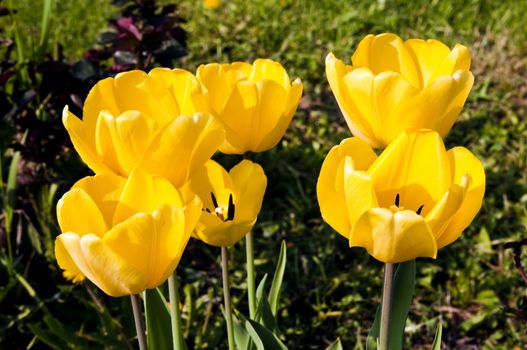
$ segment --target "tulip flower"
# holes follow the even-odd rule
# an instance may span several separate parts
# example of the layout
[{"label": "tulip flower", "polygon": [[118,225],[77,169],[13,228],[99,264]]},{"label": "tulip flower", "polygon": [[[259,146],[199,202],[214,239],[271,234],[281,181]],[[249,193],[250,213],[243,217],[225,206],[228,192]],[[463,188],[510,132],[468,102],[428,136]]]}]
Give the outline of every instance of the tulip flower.
[{"label": "tulip flower", "polygon": [[64,271],[64,276],[76,282],[87,278],[110,296],[119,296],[136,294],[146,289],[155,288],[166,280],[177,266],[192,231],[200,216],[202,204],[197,196],[185,203],[171,183],[161,177],[153,177],[139,169],[134,169],[128,179],[109,174],[102,174],[84,178],[77,182],[59,201],[57,205],[58,222],[62,233],[57,238],[55,244],[55,254],[58,264]]},{"label": "tulip flower", "polygon": [[291,83],[288,75],[284,68],[277,62],[267,59],[257,59],[252,65],[244,62],[237,62],[230,64],[219,64],[215,63],[200,66],[197,71],[197,77],[203,85],[210,100],[212,110],[221,121],[226,129],[226,139],[220,148],[221,152],[229,154],[242,154],[249,151],[260,152],[273,148],[283,136],[298,106],[302,92],[302,84],[299,78]]},{"label": "tulip flower", "polygon": [[96,174],[109,173],[127,177],[135,166],[151,174],[165,177],[177,187],[181,186],[199,168],[212,156],[224,139],[224,130],[220,123],[208,113],[209,106],[198,81],[194,75],[189,72],[179,69],[172,70],[157,68],[147,73],[140,71],[131,71],[118,74],[115,78],[108,78],[98,82],[91,90],[85,102],[82,121],[65,108],[63,114],[63,122],[77,151],[83,160]]},{"label": "tulip flower", "polygon": [[485,174],[481,163],[468,149],[457,147],[446,151],[440,135],[430,129],[411,132],[404,132],[391,143],[378,157],[366,142],[357,137],[348,138],[332,148],[323,163],[317,185],[317,195],[323,219],[340,234],[349,239],[350,246],[364,247],[377,260],[387,263],[397,263],[420,257],[436,257],[437,250],[455,241],[474,218],[481,206],[485,187]]},{"label": "tulip flower", "polygon": [[408,128],[416,129],[423,128],[435,130],[443,137],[448,133],[458,116],[466,100],[474,81],[470,68],[471,59],[467,48],[457,43],[452,50],[438,40],[430,40],[411,39],[404,42],[395,34],[385,33],[376,36],[368,35],[361,41],[352,57],[352,65],[347,65],[330,53],[326,59],[326,75],[339,106],[353,135],[362,138],[371,146],[377,148],[384,148],[401,132]]},{"label": "tulip flower", "polygon": [[213,160],[209,160],[205,165],[184,187],[183,192],[197,194],[203,202],[203,207],[200,219],[194,232],[195,236],[206,243],[211,245],[224,247],[232,245],[245,236],[252,228],[256,222],[262,203],[267,183],[267,179],[261,166],[248,160],[243,160],[228,172],[220,165]]},{"label": "tulip flower", "polygon": [[214,9],[220,6],[220,0],[203,0],[203,6],[208,9]]}]

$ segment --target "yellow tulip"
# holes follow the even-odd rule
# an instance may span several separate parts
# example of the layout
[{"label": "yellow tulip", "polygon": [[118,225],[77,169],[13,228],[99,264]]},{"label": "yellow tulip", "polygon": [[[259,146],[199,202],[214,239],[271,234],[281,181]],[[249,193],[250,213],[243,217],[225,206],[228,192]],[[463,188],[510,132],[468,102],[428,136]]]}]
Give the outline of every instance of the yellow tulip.
[{"label": "yellow tulip", "polygon": [[206,8],[210,9],[214,9],[220,6],[220,0],[203,0],[203,6]]},{"label": "yellow tulip", "polygon": [[420,257],[436,257],[437,250],[455,241],[474,218],[481,206],[485,187],[485,174],[481,163],[467,148],[457,147],[446,151],[440,135],[436,131],[423,130],[401,133],[378,157],[366,142],[357,137],[348,138],[332,148],[323,163],[317,185],[317,196],[323,219],[340,234],[349,239],[350,246],[364,247],[375,259],[388,263],[397,263]]},{"label": "yellow tulip", "polygon": [[171,183],[161,177],[153,177],[141,170],[135,168],[127,179],[109,174],[103,174],[81,179],[59,201],[57,207],[57,215],[60,228],[63,233],[58,236],[55,243],[55,254],[58,264],[64,270],[64,276],[76,282],[87,278],[110,296],[119,296],[136,294],[144,290],[156,287],[165,281],[177,266],[192,231],[200,216],[202,204],[197,195],[188,202],[184,202],[178,192]]},{"label": "yellow tulip", "polygon": [[118,74],[115,78],[107,78],[97,83],[90,92],[85,102],[82,121],[65,108],[63,114],[63,122],[70,136],[74,146],[84,162],[96,173],[110,173],[127,177],[136,166],[151,174],[165,177],[177,187],[181,186],[186,180],[212,156],[224,139],[224,130],[220,123],[207,113],[210,109],[199,82],[192,73],[179,69],[172,70],[157,68],[147,73],[140,71],[132,71]]},{"label": "yellow tulip", "polygon": [[243,160],[228,172],[220,165],[213,160],[209,160],[203,169],[197,173],[183,188],[183,192],[197,194],[203,202],[202,214],[194,232],[196,237],[208,244],[216,246],[231,246],[246,235],[252,228],[256,222],[262,203],[267,183],[267,179],[261,166],[248,160]]},{"label": "yellow tulip", "polygon": [[299,78],[291,83],[288,75],[284,68],[277,62],[267,59],[257,59],[252,65],[244,62],[237,62],[230,64],[219,64],[215,63],[200,66],[197,71],[197,77],[203,85],[210,100],[211,106],[215,114],[222,122],[226,130],[226,139],[220,148],[221,152],[229,154],[242,154],[249,151],[260,152],[273,148],[283,136],[298,106],[302,92],[302,84]]},{"label": "yellow tulip", "polygon": [[418,129],[423,128],[435,130],[443,137],[448,133],[458,116],[466,100],[474,81],[470,68],[471,59],[467,48],[458,44],[451,50],[438,40],[429,40],[411,39],[404,42],[395,34],[386,33],[375,36],[369,34],[361,41],[352,57],[352,65],[346,65],[331,53],[326,57],[326,75],[339,106],[353,135],[361,138],[374,148],[384,148],[401,132],[408,128]]}]

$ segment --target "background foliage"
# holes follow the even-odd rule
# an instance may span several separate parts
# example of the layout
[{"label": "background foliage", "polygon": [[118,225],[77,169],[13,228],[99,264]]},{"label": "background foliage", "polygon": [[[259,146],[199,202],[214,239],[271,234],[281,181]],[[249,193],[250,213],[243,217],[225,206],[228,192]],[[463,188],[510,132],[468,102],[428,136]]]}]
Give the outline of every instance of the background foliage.
[{"label": "background foliage", "polygon": [[[476,81],[464,111],[447,140],[448,145],[464,145],[482,158],[487,174],[487,196],[481,213],[456,243],[440,251],[437,261],[419,259],[417,289],[407,325],[407,348],[430,348],[437,322],[443,322],[443,348],[481,349],[507,349],[527,347],[527,286],[514,266],[513,253],[507,246],[525,237],[527,224],[527,22],[527,2],[510,0],[391,1],[225,0],[217,10],[204,9],[199,1],[183,0],[164,15],[178,17],[174,24],[186,32],[186,57],[174,56],[173,65],[192,70],[206,62],[251,61],[258,57],[269,57],[281,62],[293,77],[300,77],[304,83],[304,98],[286,137],[275,150],[253,156],[265,169],[270,183],[255,232],[258,279],[273,271],[281,240],[287,241],[288,258],[279,315],[279,328],[285,343],[292,349],[322,349],[339,336],[346,350],[364,342],[381,294],[381,265],[360,249],[348,249],[346,241],[321,221],[314,188],[322,160],[329,149],[349,134],[325,79],[324,58],[330,50],[347,62],[359,40],[368,33],[394,32],[403,37],[437,38],[451,45],[459,42],[470,47]],[[54,209],[57,199],[79,178],[90,173],[75,154],[60,121],[60,111],[66,103],[79,111],[86,93],[96,80],[119,70],[113,50],[108,57],[93,56],[109,45],[100,34],[109,31],[108,20],[127,17],[129,5],[150,5],[155,1],[85,1],[22,0],[0,2],[0,70],[0,133],[2,189],[0,296],[0,342],[3,348],[116,349],[135,346],[128,299],[107,297],[88,282],[74,287],[62,278],[53,256],[53,241],[58,232]],[[226,339],[221,314],[219,250],[192,240],[177,271],[183,283],[185,329],[189,346],[196,349],[224,348]],[[232,248],[233,295],[236,307],[247,315],[243,242]],[[146,10],[138,9],[132,21],[146,31]],[[130,52],[156,51],[137,44],[125,48]],[[235,164],[236,158],[216,156],[225,165]],[[170,1],[158,1],[158,15]],[[148,66],[158,65],[162,58],[153,57]],[[166,34],[156,21],[153,28]]]}]

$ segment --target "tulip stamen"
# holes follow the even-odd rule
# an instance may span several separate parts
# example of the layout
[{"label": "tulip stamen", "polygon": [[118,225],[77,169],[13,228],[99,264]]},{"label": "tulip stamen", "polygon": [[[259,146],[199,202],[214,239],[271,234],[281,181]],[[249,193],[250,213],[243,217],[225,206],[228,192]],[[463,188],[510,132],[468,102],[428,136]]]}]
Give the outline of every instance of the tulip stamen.
[{"label": "tulip stamen", "polygon": [[420,215],[424,206],[424,204],[422,205],[417,209],[416,214]]},{"label": "tulip stamen", "polygon": [[398,193],[397,192],[395,199],[395,206],[399,207],[400,201],[400,197]]},{"label": "tulip stamen", "polygon": [[[235,207],[232,192],[229,196],[229,200],[227,208],[227,216],[225,219],[224,213],[224,209],[218,205],[218,203],[216,198],[213,192],[211,192],[211,197],[214,208],[214,212],[221,220],[225,222],[227,221],[231,221],[234,219],[235,211]],[[211,213],[211,210],[207,208],[203,209],[209,213]]]},{"label": "tulip stamen", "polygon": [[227,219],[224,221],[231,221],[234,219],[235,209],[235,205],[234,205],[232,193],[229,196],[228,210]]}]

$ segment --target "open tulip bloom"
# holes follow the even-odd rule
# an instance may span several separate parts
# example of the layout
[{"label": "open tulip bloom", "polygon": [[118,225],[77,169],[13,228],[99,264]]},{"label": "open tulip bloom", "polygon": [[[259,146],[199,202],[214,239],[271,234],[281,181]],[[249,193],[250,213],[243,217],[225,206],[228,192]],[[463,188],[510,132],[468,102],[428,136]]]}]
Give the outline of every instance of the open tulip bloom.
[{"label": "open tulip bloom", "polygon": [[242,154],[248,152],[262,152],[273,148],[281,139],[290,123],[299,103],[302,92],[302,84],[299,78],[291,83],[286,70],[277,62],[267,59],[256,59],[252,65],[244,62],[237,62],[230,64],[222,64],[214,63],[200,66],[196,74],[205,89],[214,113],[224,125],[226,132],[225,141],[220,147],[221,152],[229,154]]},{"label": "open tulip bloom", "polygon": [[468,149],[457,147],[446,151],[440,135],[432,130],[420,130],[401,133],[378,157],[366,142],[356,137],[346,139],[331,149],[323,163],[317,185],[317,195],[323,219],[339,233],[348,239],[350,246],[364,247],[377,260],[387,263],[399,263],[419,257],[436,257],[437,250],[455,241],[474,218],[481,206],[485,187],[485,174],[481,163]]},{"label": "open tulip bloom", "polygon": [[57,217],[62,234],[57,237],[55,245],[56,258],[66,277],[76,282],[87,278],[110,296],[132,295],[159,286],[173,273],[182,255],[191,233],[200,217],[202,203],[196,196],[185,202],[170,182],[162,178],[151,176],[139,169],[134,169],[128,179],[109,174],[97,175],[80,179],[60,200],[57,206]]},{"label": "open tulip bloom", "polygon": [[425,128],[434,130],[444,137],[452,127],[462,108],[473,84],[474,79],[470,69],[471,59],[467,47],[457,44],[452,50],[438,40],[411,39],[403,42],[396,34],[385,33],[378,35],[368,35],[361,41],[352,57],[352,65],[347,65],[330,53],[326,59],[326,75],[339,106],[353,135],[362,138],[371,146],[377,148],[384,148],[401,132],[408,128],[416,129]]},{"label": "open tulip bloom", "polygon": [[261,166],[248,160],[243,160],[228,172],[219,164],[210,159],[202,169],[194,175],[185,187],[188,193],[196,193],[204,203],[200,219],[194,232],[195,236],[208,244],[222,247],[231,246],[245,236],[252,228],[256,222],[262,203],[267,183],[267,179]]},{"label": "open tulip bloom", "polygon": [[215,152],[224,139],[224,131],[222,125],[208,113],[209,105],[199,82],[193,74],[181,69],[170,70],[162,68],[157,68],[147,73],[140,71],[131,71],[118,74],[115,78],[108,78],[98,82],[91,90],[84,105],[82,121],[65,108],[63,114],[63,122],[80,157],[96,174],[109,173],[127,177],[136,166],[151,174],[165,177],[177,187],[182,186]]}]

